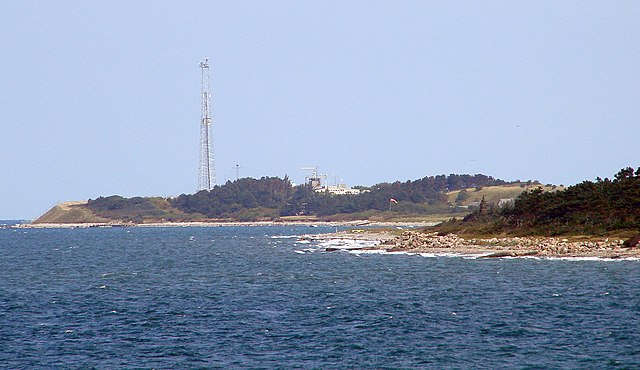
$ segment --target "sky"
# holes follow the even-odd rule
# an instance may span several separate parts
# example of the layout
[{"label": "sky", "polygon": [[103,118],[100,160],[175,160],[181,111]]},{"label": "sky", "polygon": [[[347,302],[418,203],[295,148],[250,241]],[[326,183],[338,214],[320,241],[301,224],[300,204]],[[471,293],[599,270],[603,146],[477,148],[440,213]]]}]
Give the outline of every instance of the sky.
[{"label": "sky", "polygon": [[328,0],[290,1],[57,1],[3,0],[0,6],[0,219],[34,219],[59,202],[109,196],[173,196],[197,191],[200,111],[200,62],[209,57],[216,180],[219,185],[235,178],[234,165],[240,165],[240,177],[289,176],[296,184],[305,180],[302,167],[315,166],[333,182],[339,178],[351,186],[411,180],[438,174],[484,174],[507,180],[538,180],[544,183],[570,185],[599,177],[611,177],[625,166],[640,167],[640,1],[556,1],[357,1]]}]

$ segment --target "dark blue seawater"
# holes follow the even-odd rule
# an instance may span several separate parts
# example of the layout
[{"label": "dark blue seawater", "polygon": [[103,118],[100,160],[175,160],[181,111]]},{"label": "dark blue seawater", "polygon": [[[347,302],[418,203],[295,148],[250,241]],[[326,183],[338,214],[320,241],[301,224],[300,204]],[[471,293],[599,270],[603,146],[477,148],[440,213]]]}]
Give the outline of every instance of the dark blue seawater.
[{"label": "dark blue seawater", "polygon": [[23,220],[0,220],[0,228],[2,228],[16,225],[30,222],[31,221]]},{"label": "dark blue seawater", "polygon": [[326,230],[303,227],[192,227],[184,228],[0,229],[0,368],[446,368],[640,368],[640,261],[569,261],[521,259],[467,259],[451,257],[429,258],[405,255],[356,255],[343,252],[295,253],[309,245],[296,245],[296,238],[272,238]]}]

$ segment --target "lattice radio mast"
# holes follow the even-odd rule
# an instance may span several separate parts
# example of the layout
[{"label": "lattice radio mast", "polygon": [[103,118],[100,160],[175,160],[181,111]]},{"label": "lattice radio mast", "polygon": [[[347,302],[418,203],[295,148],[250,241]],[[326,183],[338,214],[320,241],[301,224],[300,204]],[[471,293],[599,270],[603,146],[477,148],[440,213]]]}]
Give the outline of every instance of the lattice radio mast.
[{"label": "lattice radio mast", "polygon": [[213,146],[210,111],[211,96],[209,80],[209,68],[208,59],[200,63],[201,73],[201,118],[200,141],[199,173],[198,190],[211,190],[215,183],[214,159],[213,152]]}]

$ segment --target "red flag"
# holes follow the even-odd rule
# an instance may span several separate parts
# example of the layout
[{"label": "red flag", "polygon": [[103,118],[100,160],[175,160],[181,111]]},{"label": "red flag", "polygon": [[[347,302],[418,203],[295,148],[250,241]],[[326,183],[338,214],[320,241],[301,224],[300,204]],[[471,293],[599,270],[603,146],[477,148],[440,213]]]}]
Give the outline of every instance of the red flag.
[{"label": "red flag", "polygon": [[398,203],[396,199],[392,198],[390,198],[390,202],[396,203],[397,204]]}]

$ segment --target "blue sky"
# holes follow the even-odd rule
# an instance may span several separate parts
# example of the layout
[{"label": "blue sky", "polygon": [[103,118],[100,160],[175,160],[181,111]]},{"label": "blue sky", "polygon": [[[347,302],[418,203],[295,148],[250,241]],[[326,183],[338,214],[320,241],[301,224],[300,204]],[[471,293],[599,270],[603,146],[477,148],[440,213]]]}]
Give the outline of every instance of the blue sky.
[{"label": "blue sky", "polygon": [[0,4],[0,218],[34,218],[61,201],[93,198],[103,195],[170,196],[197,190],[200,102],[200,61],[210,57],[217,183],[235,179],[234,165],[241,165],[241,177],[288,176],[296,183],[304,180],[303,166],[317,166],[332,179],[337,175],[352,186],[454,173],[481,173],[508,180],[533,180],[564,185],[611,176],[624,166],[639,166],[640,108],[640,1],[321,1],[4,1]]}]

